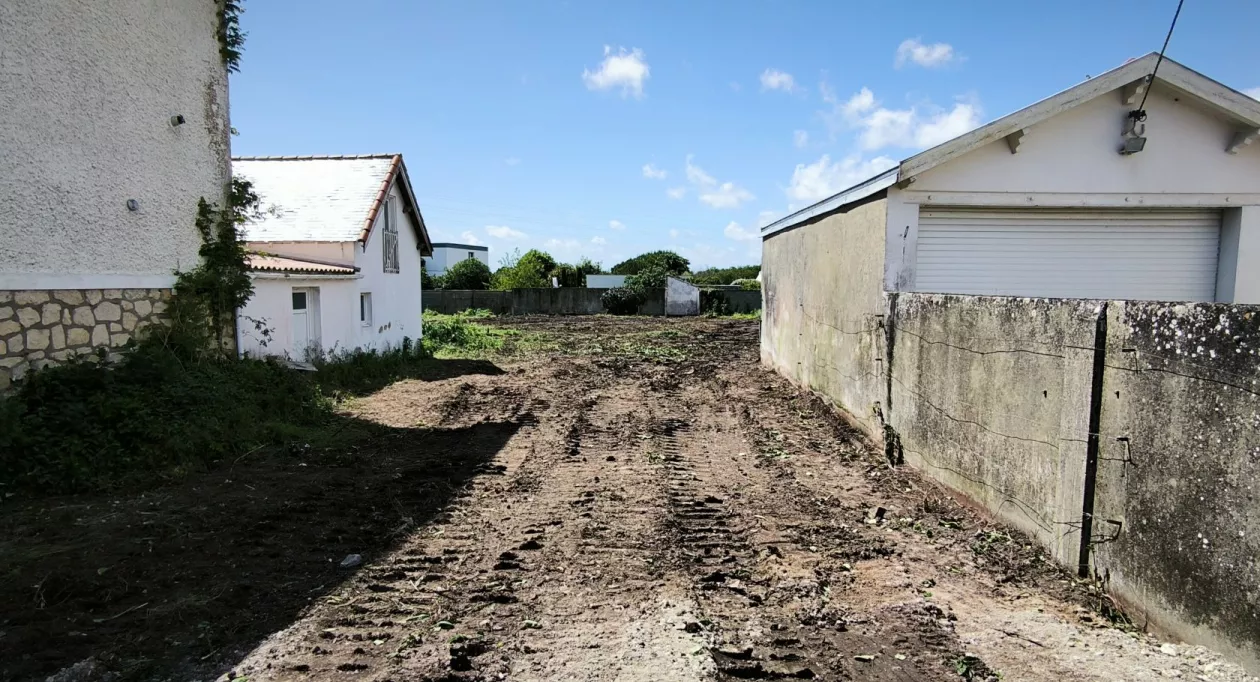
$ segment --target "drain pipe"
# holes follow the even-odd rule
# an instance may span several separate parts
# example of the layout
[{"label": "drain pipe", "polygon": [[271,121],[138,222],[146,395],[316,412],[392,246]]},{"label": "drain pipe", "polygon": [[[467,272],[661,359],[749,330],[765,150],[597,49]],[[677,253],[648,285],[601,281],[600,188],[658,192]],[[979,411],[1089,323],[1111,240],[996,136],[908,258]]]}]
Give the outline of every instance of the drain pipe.
[{"label": "drain pipe", "polygon": [[1096,324],[1092,369],[1092,373],[1084,483],[1078,573],[1081,578],[1089,578],[1096,485],[1100,444],[1101,415],[1103,398],[1107,331],[1108,303],[1104,301],[1101,305]]}]

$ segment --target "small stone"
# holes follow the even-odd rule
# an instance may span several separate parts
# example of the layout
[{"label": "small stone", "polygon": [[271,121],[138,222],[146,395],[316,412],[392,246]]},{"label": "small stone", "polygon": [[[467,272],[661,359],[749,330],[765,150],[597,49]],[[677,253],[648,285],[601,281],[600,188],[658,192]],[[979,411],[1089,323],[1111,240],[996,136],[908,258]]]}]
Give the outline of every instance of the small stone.
[{"label": "small stone", "polygon": [[81,325],[86,327],[94,325],[96,321],[91,308],[87,306],[83,306],[75,309],[73,312],[72,319],[74,324]]},{"label": "small stone", "polygon": [[48,301],[50,297],[48,291],[19,291],[14,293],[14,302],[18,305],[28,306],[41,304]]},{"label": "small stone", "polygon": [[85,294],[87,301],[90,305],[95,305],[99,303],[103,300],[103,295],[101,291],[97,290],[87,290]]},{"label": "small stone", "polygon": [[521,626],[525,629],[540,629],[542,628],[541,624],[536,621],[532,620],[525,620]]},{"label": "small stone", "polygon": [[166,302],[162,301],[158,301],[153,303],[153,309],[152,307],[153,314],[161,314],[165,312],[168,306]]},{"label": "small stone", "polygon": [[59,361],[65,361],[77,354],[73,349],[66,349],[51,353],[50,357]]},{"label": "small stone", "polygon": [[94,313],[97,320],[112,321],[117,321],[121,319],[121,309],[119,305],[111,301],[103,301],[94,307]]},{"label": "small stone", "polygon": [[43,329],[32,329],[27,331],[26,336],[26,346],[31,350],[42,350],[48,347],[50,343],[50,331]]},{"label": "small stone", "polygon": [[127,331],[133,331],[136,327],[138,320],[137,316],[131,312],[124,312],[122,316],[122,326]]},{"label": "small stone", "polygon": [[110,332],[114,333],[123,331],[123,328],[121,322],[109,322],[109,328]]},{"label": "small stone", "polygon": [[55,324],[60,320],[62,307],[59,303],[45,303],[42,309],[42,318],[41,323],[45,325]]},{"label": "small stone", "polygon": [[125,346],[131,339],[130,335],[125,333],[118,333],[116,334],[111,334],[110,341],[111,346],[116,347]]},{"label": "small stone", "polygon": [[147,297],[147,291],[143,289],[128,289],[123,292],[123,298],[132,301],[142,299]]},{"label": "small stone", "polygon": [[1165,643],[1160,646],[1160,650],[1163,654],[1171,656],[1176,656],[1178,652],[1176,646],[1169,643]]},{"label": "small stone", "polygon": [[39,311],[34,308],[22,308],[17,311],[18,322],[25,328],[39,323],[41,318]]},{"label": "small stone", "polygon": [[18,322],[10,320],[5,321],[0,321],[0,336],[8,336],[20,332],[22,327]]},{"label": "small stone", "polygon": [[125,311],[130,311],[134,309],[134,305],[132,301],[126,300],[120,302],[121,309]]},{"label": "small stone", "polygon": [[71,310],[68,308],[63,308],[61,314],[61,318],[60,323],[63,325],[68,325],[72,324],[72,319]]},{"label": "small stone", "polygon": [[0,355],[3,355],[7,354],[7,346],[6,341],[0,340]]},{"label": "small stone", "polygon": [[21,353],[25,348],[25,343],[21,334],[12,336],[8,340],[8,353]]},{"label": "small stone", "polygon": [[12,301],[12,291],[0,291],[0,303],[8,303]]},{"label": "small stone", "polygon": [[79,328],[72,328],[68,331],[66,340],[69,346],[82,346],[87,345],[90,341],[90,333],[87,329]]},{"label": "small stone", "polygon": [[66,348],[66,336],[64,328],[60,326],[51,328],[51,337],[52,347],[58,350]]},{"label": "small stone", "polygon": [[874,655],[866,654],[859,655],[855,655],[854,660],[861,662],[872,662],[876,659]]},{"label": "small stone", "polygon": [[362,558],[360,554],[349,554],[344,558],[340,564],[340,567],[345,568],[352,568],[362,564]]},{"label": "small stone", "polygon": [[102,294],[105,299],[117,300],[122,298],[122,290],[118,289],[107,289],[102,291]]},{"label": "small stone", "polygon": [[[23,358],[15,356],[11,356],[7,357],[0,357],[0,368],[7,369],[11,369],[18,365],[22,364],[25,360]],[[12,347],[11,340],[9,346]]]},{"label": "small stone", "polygon": [[0,320],[5,320],[13,317],[15,314],[14,308],[10,306],[0,307]]},{"label": "small stone", "polygon": [[92,346],[109,346],[109,335],[108,328],[103,323],[95,326],[92,332],[91,342]]},{"label": "small stone", "polygon": [[153,304],[147,300],[140,300],[135,302],[134,307],[136,313],[141,317],[147,317],[153,310]]},{"label": "small stone", "polygon": [[54,298],[68,305],[81,305],[84,301],[84,297],[82,291],[72,290],[58,290],[53,293]]},{"label": "small stone", "polygon": [[868,510],[865,521],[868,524],[878,524],[884,517],[887,511],[884,507],[877,506]]}]

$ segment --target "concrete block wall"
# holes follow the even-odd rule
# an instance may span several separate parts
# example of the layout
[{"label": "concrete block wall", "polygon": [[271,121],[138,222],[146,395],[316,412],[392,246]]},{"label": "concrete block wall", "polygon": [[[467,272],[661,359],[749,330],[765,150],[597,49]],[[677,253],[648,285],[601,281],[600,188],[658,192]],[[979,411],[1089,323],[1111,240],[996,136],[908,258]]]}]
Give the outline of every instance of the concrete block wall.
[{"label": "concrete block wall", "polygon": [[90,289],[84,290],[24,291],[0,291],[0,390],[6,390],[30,370],[66,360],[73,356],[94,353],[98,349],[119,349],[136,337],[144,328],[161,320],[171,296],[170,289]]}]

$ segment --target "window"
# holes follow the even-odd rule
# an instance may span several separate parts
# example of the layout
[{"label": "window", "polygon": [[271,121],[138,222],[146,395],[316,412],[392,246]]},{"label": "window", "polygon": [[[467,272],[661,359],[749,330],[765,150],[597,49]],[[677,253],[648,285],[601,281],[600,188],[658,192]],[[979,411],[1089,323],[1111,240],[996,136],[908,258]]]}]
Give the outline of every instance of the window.
[{"label": "window", "polygon": [[387,273],[399,273],[398,230],[397,231],[396,199],[391,196],[386,199],[383,207],[382,224],[382,250],[383,270]]},{"label": "window", "polygon": [[292,307],[294,311],[305,310],[307,307],[307,294],[303,291],[292,291]]},{"label": "window", "polygon": [[467,258],[471,260],[476,258],[475,257],[475,253],[471,251],[468,252],[468,256]]},{"label": "window", "polygon": [[361,324],[366,327],[372,326],[372,302],[371,293],[361,293],[360,298],[360,316]]}]

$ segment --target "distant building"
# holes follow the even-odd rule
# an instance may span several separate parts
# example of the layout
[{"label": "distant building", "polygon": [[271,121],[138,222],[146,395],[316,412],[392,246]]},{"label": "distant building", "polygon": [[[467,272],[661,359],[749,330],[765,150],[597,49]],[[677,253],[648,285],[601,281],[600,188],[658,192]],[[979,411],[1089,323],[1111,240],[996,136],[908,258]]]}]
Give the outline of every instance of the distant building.
[{"label": "distant building", "polygon": [[614,288],[624,286],[627,276],[623,275],[586,275],[586,288]]},{"label": "distant building", "polygon": [[359,349],[383,349],[400,345],[404,337],[421,338],[421,257],[430,253],[431,245],[400,154],[391,155],[312,157],[245,157],[232,160],[235,174],[251,181],[262,202],[263,216],[245,226],[255,293],[240,312],[238,326],[242,353],[284,356],[301,362],[314,353]]},{"label": "distant building", "polygon": [[427,256],[423,259],[425,268],[429,275],[434,276],[445,274],[448,269],[463,260],[470,259],[480,260],[489,267],[489,255],[487,246],[452,243],[433,243],[433,256]]},{"label": "distant building", "polygon": [[0,18],[0,202],[0,391],[32,367],[57,362],[98,347],[121,348],[137,331],[161,316],[178,269],[189,270],[198,264],[201,238],[195,225],[199,198],[222,205],[229,176],[228,76],[216,36],[219,2],[140,2],[128,0],[41,0],[34,2],[3,2]]}]

